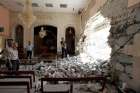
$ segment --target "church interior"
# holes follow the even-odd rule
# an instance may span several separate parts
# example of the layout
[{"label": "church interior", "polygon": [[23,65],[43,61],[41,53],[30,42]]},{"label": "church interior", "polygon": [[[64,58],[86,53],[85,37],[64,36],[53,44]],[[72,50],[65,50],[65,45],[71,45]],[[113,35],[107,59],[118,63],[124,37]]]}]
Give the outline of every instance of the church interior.
[{"label": "church interior", "polygon": [[0,93],[70,93],[140,93],[140,45],[139,41],[140,37],[140,0],[0,0]]}]

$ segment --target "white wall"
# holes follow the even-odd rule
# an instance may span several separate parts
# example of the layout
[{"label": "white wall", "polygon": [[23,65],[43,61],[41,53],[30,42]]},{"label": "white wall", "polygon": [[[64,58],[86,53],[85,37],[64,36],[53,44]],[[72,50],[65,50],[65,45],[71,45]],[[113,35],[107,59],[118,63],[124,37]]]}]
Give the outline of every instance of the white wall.
[{"label": "white wall", "polygon": [[[76,40],[77,43],[80,33],[80,16],[78,14],[74,14],[60,13],[41,13],[37,12],[36,14],[35,12],[36,18],[36,20],[32,26],[29,30],[25,28],[24,29],[25,33],[24,31],[24,45],[26,45],[29,40],[33,42],[34,42],[34,27],[41,25],[51,25],[57,27],[57,50],[59,53],[60,49],[60,43],[61,37],[65,37],[65,31],[68,26],[71,26],[75,28]],[[15,26],[13,26],[19,23],[18,21],[19,21],[17,17],[17,14],[12,16],[14,20],[12,20],[13,22],[12,21],[11,27],[15,29]]]},{"label": "white wall", "polygon": [[51,25],[57,27],[57,50],[60,51],[60,43],[61,37],[64,37],[65,39],[65,32],[67,27],[70,26],[74,27],[75,29],[76,37],[78,37],[80,29],[80,16],[76,14],[72,14],[56,13],[44,13],[46,14],[37,13],[36,16],[37,14],[37,19],[32,28],[32,32],[35,26],[38,26],[44,24],[44,25],[48,24],[46,25]]}]

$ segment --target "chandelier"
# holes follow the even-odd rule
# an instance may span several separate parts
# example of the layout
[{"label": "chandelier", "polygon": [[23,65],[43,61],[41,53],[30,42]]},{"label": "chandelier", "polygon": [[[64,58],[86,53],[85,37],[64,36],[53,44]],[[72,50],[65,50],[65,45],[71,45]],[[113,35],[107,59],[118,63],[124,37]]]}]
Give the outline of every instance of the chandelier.
[{"label": "chandelier", "polygon": [[32,0],[26,0],[24,7],[24,8],[21,14],[19,14],[19,17],[24,24],[25,24],[27,28],[30,28],[34,21],[35,21],[36,17],[36,16],[33,15],[32,4]]}]

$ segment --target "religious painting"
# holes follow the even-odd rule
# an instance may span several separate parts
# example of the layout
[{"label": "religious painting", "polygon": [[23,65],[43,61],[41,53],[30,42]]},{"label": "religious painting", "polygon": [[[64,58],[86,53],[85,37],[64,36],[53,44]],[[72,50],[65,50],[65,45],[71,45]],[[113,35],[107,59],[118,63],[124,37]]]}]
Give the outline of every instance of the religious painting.
[{"label": "religious painting", "polygon": [[39,56],[44,58],[48,58],[48,56],[52,55],[56,55],[57,53],[57,28],[53,26],[45,25],[40,25],[42,26],[38,26],[34,28],[34,54],[35,56]]},{"label": "religious painting", "polygon": [[66,28],[66,34],[65,35],[66,41],[67,53],[71,56],[75,54],[75,31],[74,27],[70,27]]}]

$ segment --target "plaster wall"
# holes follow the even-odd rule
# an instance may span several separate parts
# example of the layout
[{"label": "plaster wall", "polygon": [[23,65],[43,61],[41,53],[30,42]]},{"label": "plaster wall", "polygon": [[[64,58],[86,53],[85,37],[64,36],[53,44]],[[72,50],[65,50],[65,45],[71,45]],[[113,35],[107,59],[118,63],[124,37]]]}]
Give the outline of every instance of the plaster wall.
[{"label": "plaster wall", "polygon": [[4,27],[4,32],[0,32],[0,35],[3,36],[8,37],[10,33],[9,27],[10,19],[10,14],[9,10],[2,6],[0,6],[0,27]]},{"label": "plaster wall", "polygon": [[14,36],[14,31],[17,24],[22,24],[24,27],[24,45],[26,45],[29,40],[33,42],[34,44],[34,27],[42,25],[51,25],[57,27],[57,50],[59,53],[61,49],[60,46],[61,48],[60,43],[61,37],[64,37],[65,39],[65,32],[67,27],[71,26],[75,28],[76,37],[75,40],[77,43],[78,39],[79,37],[80,39],[80,16],[78,14],[74,14],[60,13],[38,13],[40,12],[33,14],[36,16],[36,20],[35,21],[31,27],[32,28],[27,29],[26,26],[24,26],[17,16],[18,16],[18,13],[13,13],[12,15],[11,28],[13,31],[13,38]]}]

